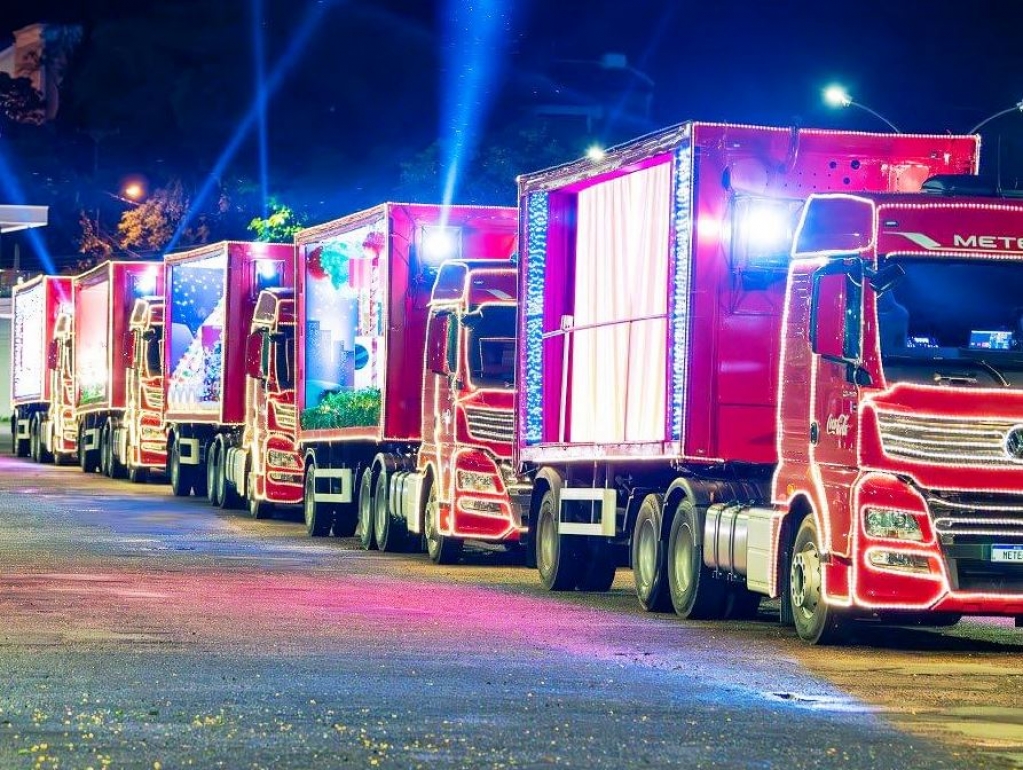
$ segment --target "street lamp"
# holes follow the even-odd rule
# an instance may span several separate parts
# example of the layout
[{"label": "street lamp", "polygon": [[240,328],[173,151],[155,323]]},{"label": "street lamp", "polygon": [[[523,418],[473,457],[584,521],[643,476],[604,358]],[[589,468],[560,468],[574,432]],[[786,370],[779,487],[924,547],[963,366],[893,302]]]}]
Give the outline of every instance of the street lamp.
[{"label": "street lamp", "polygon": [[967,132],[967,134],[975,134],[985,125],[990,122],[1007,114],[1014,112],[1023,112],[1023,100],[1020,100],[1011,107],[1004,109],[993,114],[981,121]]},{"label": "street lamp", "polygon": [[853,106],[863,110],[877,118],[886,124],[896,133],[902,133],[900,129],[892,122],[874,110],[861,103],[854,101],[845,89],[838,85],[832,85],[825,89],[823,93],[824,101],[830,106],[837,108],[841,108]]}]

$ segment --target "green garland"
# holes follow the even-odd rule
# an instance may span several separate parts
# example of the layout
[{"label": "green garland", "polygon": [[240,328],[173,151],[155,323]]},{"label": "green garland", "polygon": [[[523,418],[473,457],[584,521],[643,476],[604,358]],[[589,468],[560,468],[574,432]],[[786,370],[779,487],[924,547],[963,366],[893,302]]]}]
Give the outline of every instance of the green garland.
[{"label": "green garland", "polygon": [[301,417],[302,428],[308,430],[332,429],[352,427],[376,427],[380,421],[381,398],[380,388],[363,388],[358,390],[325,393],[318,406],[303,410]]}]

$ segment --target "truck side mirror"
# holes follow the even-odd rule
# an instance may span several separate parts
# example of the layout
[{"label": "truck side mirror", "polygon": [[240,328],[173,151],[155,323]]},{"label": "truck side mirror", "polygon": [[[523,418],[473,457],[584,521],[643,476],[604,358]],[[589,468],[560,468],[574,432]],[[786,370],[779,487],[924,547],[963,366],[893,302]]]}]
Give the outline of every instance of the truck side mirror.
[{"label": "truck side mirror", "polygon": [[833,362],[858,365],[861,359],[862,299],[862,265],[858,260],[851,265],[839,260],[820,269],[813,275],[809,333],[812,351]]},{"label": "truck side mirror", "polygon": [[249,335],[246,340],[245,367],[246,375],[254,379],[263,379],[262,361],[263,333],[256,332]]}]

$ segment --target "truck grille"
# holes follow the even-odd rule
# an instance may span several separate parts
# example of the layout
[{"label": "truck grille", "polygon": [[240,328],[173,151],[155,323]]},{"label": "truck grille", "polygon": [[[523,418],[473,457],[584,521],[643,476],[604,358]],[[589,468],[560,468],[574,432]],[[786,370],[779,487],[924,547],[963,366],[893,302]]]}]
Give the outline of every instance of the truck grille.
[{"label": "truck grille", "polygon": [[294,430],[296,426],[296,407],[292,404],[287,404],[275,403],[274,406],[277,421],[281,428],[287,430]]},{"label": "truck grille", "polygon": [[990,558],[992,544],[1010,545],[1023,544],[1023,496],[994,493],[955,493],[930,491],[925,493],[928,509],[938,535],[939,544],[946,564],[953,589],[965,591],[1023,594],[1023,566],[1017,564],[994,562]]},{"label": "truck grille", "polygon": [[1023,543],[1023,497],[996,493],[958,494],[942,492],[928,492],[926,499],[931,518],[939,536],[947,535],[955,537],[956,542],[964,542],[964,538],[970,540],[991,542],[991,537],[997,537],[1001,543],[1006,537],[1013,541],[1018,538]]},{"label": "truck grille", "polygon": [[506,443],[511,443],[514,438],[514,421],[513,412],[474,408],[466,408],[466,414],[469,434],[473,439],[484,441]]},{"label": "truck grille", "polygon": [[911,461],[943,465],[972,466],[982,465],[1001,468],[1020,467],[1021,462],[1010,457],[1005,450],[1005,437],[1018,423],[1010,420],[992,419],[934,417],[879,411],[877,415],[883,449],[890,457]]}]

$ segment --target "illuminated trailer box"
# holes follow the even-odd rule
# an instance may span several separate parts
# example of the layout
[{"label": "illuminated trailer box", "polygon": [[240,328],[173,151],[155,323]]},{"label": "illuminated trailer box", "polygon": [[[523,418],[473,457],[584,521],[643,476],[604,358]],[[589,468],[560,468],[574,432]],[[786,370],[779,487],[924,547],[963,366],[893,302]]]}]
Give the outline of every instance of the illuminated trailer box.
[{"label": "illuminated trailer box", "polygon": [[297,395],[301,442],[413,440],[420,439],[425,330],[432,286],[441,263],[450,259],[510,259],[516,249],[516,210],[508,208],[387,203],[298,233],[296,240],[298,251]]},{"label": "illuminated trailer box", "polygon": [[61,313],[71,313],[71,277],[40,276],[27,282],[14,287],[12,298],[11,392],[13,409],[31,404],[48,404],[51,399],[51,383],[49,375],[48,359],[57,319]]},{"label": "illuminated trailer box", "polygon": [[132,360],[133,340],[130,328],[131,313],[136,299],[161,292],[163,287],[163,263],[132,261],[109,261],[73,278],[73,292],[74,323],[73,330],[73,352],[75,384],[75,405],[78,416],[124,410],[126,403],[126,369]]},{"label": "illuminated trailer box", "polygon": [[170,423],[241,424],[245,418],[245,363],[246,342],[259,293],[262,289],[293,286],[294,249],[291,245],[244,242],[222,242],[166,256],[165,336],[164,355],[166,419]]}]

